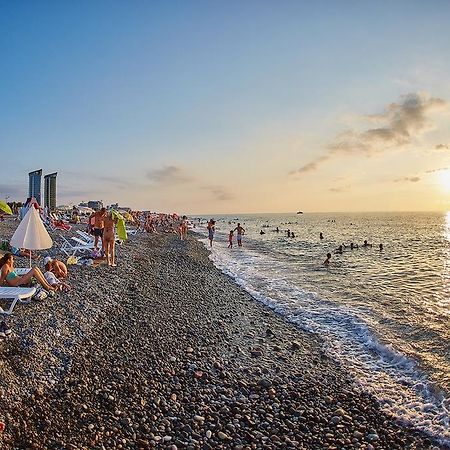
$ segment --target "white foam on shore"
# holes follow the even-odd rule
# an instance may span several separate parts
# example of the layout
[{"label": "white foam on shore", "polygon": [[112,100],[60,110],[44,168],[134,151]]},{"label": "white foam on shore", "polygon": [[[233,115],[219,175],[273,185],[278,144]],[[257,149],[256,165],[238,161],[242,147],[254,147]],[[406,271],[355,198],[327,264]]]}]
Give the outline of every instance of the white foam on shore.
[{"label": "white foam on shore", "polygon": [[381,342],[371,324],[371,319],[365,308],[348,307],[324,298],[313,292],[307,292],[282,275],[285,271],[278,261],[247,248],[240,248],[231,252],[224,245],[217,245],[210,249],[207,239],[200,239],[211,251],[210,258],[220,270],[231,277],[251,295],[304,330],[318,334],[323,340],[326,351],[350,371],[361,388],[370,392],[379,400],[384,411],[391,414],[405,424],[411,425],[437,439],[443,444],[450,445],[450,399],[436,389],[419,369],[415,361],[403,354],[392,345]]}]

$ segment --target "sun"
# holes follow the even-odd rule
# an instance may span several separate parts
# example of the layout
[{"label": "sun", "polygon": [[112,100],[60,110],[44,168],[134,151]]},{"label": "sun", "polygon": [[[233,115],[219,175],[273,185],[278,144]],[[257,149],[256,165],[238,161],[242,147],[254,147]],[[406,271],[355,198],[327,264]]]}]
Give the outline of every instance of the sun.
[{"label": "sun", "polygon": [[438,174],[438,180],[441,187],[444,191],[449,192],[450,192],[450,170],[444,170]]}]

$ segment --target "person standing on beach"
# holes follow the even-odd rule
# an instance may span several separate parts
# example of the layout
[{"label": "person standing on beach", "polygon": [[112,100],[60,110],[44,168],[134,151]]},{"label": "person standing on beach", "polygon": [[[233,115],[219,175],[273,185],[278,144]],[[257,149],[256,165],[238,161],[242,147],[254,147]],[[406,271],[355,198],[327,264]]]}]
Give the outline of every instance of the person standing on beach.
[{"label": "person standing on beach", "polygon": [[215,226],[215,221],[212,219],[211,218],[207,225],[209,241],[210,241],[210,247],[212,247],[212,243],[214,238]]},{"label": "person standing on beach", "polygon": [[116,267],[115,258],[115,224],[117,223],[117,219],[114,219],[111,212],[104,218],[104,226],[102,240],[103,251],[105,252],[108,266]]},{"label": "person standing on beach", "polygon": [[327,268],[330,264],[330,261],[332,256],[331,253],[327,253],[327,257],[324,262],[323,265],[327,266]]},{"label": "person standing on beach", "polygon": [[245,232],[245,229],[238,223],[236,228],[232,231],[236,231],[237,233],[237,237],[236,235],[238,246],[241,247],[242,247],[242,237]]},{"label": "person standing on beach", "polygon": [[232,229],[229,234],[229,243],[228,248],[232,248],[233,246],[233,238],[234,232]]},{"label": "person standing on beach", "polygon": [[182,217],[182,219],[179,227],[180,239],[182,240],[186,240],[187,238],[187,228],[188,230],[187,223],[187,218],[184,214]]},{"label": "person standing on beach", "polygon": [[[98,250],[98,243],[99,237],[101,240],[103,236],[104,226],[104,221],[106,214],[106,208],[102,207],[101,210],[94,212],[89,218],[93,220],[93,234],[95,238],[94,244],[95,250]],[[103,239],[102,242],[102,250],[104,253],[103,243]]]}]

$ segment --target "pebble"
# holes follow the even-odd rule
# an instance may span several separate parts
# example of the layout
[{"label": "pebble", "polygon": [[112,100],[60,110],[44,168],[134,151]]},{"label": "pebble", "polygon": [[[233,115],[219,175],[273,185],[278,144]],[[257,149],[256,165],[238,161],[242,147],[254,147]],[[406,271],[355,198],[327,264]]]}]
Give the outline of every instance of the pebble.
[{"label": "pebble", "polygon": [[229,437],[226,433],[219,431],[217,434],[218,438],[222,440],[226,440],[230,438]]}]

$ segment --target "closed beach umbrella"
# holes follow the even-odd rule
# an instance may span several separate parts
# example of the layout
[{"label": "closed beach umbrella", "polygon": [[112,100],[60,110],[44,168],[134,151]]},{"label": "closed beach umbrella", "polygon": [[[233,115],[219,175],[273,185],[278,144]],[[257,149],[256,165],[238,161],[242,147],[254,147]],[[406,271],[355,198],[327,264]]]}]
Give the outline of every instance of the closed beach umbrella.
[{"label": "closed beach umbrella", "polygon": [[11,209],[7,203],[3,201],[0,201],[0,210],[6,213],[7,214],[11,215],[13,214]]},{"label": "closed beach umbrella", "polygon": [[[10,240],[10,245],[19,248],[25,248],[31,250],[38,250],[52,248],[53,242],[51,238],[43,224],[38,212],[34,207],[30,207]],[[31,254],[30,256],[30,268],[31,266]]]}]

